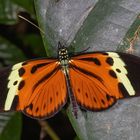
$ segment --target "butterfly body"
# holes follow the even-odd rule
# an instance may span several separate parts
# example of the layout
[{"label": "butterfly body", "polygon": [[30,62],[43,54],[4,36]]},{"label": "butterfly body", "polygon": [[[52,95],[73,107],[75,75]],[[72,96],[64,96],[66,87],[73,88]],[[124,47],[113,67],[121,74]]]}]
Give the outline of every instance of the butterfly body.
[{"label": "butterfly body", "polygon": [[77,111],[79,106],[85,109],[93,111],[101,111],[107,109],[113,105],[119,99],[130,97],[140,96],[140,76],[139,72],[140,68],[140,59],[139,57],[123,53],[111,52],[96,52],[81,54],[75,56],[69,57],[67,49],[59,43],[58,48],[58,59],[49,58],[45,58],[33,60],[26,61],[4,69],[0,69],[0,96],[2,101],[0,103],[0,111],[6,111],[15,110],[24,112],[27,115],[34,118],[41,119],[49,118],[53,116],[66,104],[68,95],[72,104],[74,114],[77,118]]},{"label": "butterfly body", "polygon": [[62,46],[61,45],[60,43],[58,46],[59,50],[58,48],[58,55],[60,64],[65,75],[68,75],[69,71],[69,60],[70,62],[68,52],[66,48]]}]

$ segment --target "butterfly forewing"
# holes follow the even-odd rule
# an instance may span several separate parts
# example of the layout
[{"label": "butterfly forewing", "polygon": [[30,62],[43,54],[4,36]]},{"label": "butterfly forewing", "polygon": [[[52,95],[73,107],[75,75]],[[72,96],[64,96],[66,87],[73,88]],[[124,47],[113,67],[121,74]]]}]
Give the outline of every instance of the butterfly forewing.
[{"label": "butterfly forewing", "polygon": [[[25,114],[35,118],[47,118],[52,116],[65,104],[67,95],[66,94],[66,89],[65,78],[61,70],[60,71],[60,66],[56,60],[50,59],[42,59],[38,60],[33,60],[20,63],[6,69],[6,71],[1,71],[0,82],[4,82],[4,86],[3,86],[1,91],[5,91],[1,93],[1,97],[6,101],[1,103],[2,110],[6,111],[13,110],[19,110],[24,112]],[[58,79],[62,79],[62,83],[60,84]]]},{"label": "butterfly forewing", "polygon": [[[130,79],[129,83],[130,81],[129,85],[131,84],[131,86],[129,86],[127,91],[126,92],[126,87],[125,89],[123,85],[120,86],[120,88],[124,91],[123,94],[124,92],[124,97],[128,97],[127,96],[129,97],[129,95],[132,96],[140,96],[140,57],[135,56],[133,55],[129,55],[124,53],[120,53],[120,56],[126,65],[125,67],[127,70],[127,75],[128,79]],[[133,92],[129,87],[133,86],[131,87],[133,87]],[[127,94],[128,89],[130,92],[128,93],[130,94]]]},{"label": "butterfly forewing", "polygon": [[140,78],[139,74],[138,69],[140,69],[140,58],[127,54],[123,53],[107,52],[96,52],[94,53],[84,54],[76,56],[71,59],[70,66],[70,76],[73,92],[77,100],[78,104],[87,109],[94,110],[92,111],[102,110],[106,109],[115,103],[117,99],[128,97],[136,96],[140,95]]}]

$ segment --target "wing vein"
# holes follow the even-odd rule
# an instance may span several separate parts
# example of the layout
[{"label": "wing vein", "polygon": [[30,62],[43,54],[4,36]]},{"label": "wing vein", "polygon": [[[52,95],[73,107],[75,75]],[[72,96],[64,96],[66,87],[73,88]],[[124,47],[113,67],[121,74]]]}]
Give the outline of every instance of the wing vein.
[{"label": "wing vein", "polygon": [[71,64],[70,66],[75,70],[75,69],[83,73],[84,75],[86,72],[87,75],[95,78],[102,83],[103,83],[103,79],[97,75],[93,73],[83,69],[84,68],[81,68]]}]

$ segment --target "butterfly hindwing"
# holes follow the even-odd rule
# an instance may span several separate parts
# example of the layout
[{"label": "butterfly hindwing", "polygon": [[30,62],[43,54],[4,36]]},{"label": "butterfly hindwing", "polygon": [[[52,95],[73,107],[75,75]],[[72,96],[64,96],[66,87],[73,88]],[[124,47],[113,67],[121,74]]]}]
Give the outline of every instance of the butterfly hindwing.
[{"label": "butterfly hindwing", "polygon": [[[39,118],[48,118],[52,116],[58,112],[66,102],[67,97],[66,90],[65,78],[62,72],[62,71],[59,70],[51,77],[39,84],[37,82],[36,88],[33,88],[33,94],[35,94],[35,96],[30,97],[27,105],[24,110],[24,113],[29,114],[33,117],[37,116]],[[59,82],[60,78],[62,83]]]},{"label": "butterfly hindwing", "polygon": [[[58,111],[66,102],[67,97],[66,93],[66,89],[65,78],[61,70],[60,71],[60,66],[56,60],[50,59],[41,59],[37,60],[34,60],[28,61],[21,63],[19,63],[13,66],[0,71],[0,79],[1,83],[4,82],[2,89],[1,98],[3,98],[5,102],[0,103],[1,110],[6,111],[13,110],[17,110],[22,111],[27,115],[36,118],[47,118],[52,116],[58,112]],[[58,79],[62,79],[62,83],[60,84]]]},{"label": "butterfly hindwing", "polygon": [[85,73],[84,73],[80,70],[75,68],[74,66],[71,70],[70,68],[71,87],[72,85],[73,92],[78,104],[86,109],[96,111],[98,111],[102,109],[106,109],[113,105],[116,101],[116,98],[112,97],[114,96],[109,95],[108,90],[99,82],[98,81],[95,77],[93,78],[92,76],[92,78]]},{"label": "butterfly hindwing", "polygon": [[70,64],[70,76],[72,89],[77,101],[79,105],[87,109],[89,109],[93,111],[103,110],[108,108],[113,105],[116,101],[118,99],[124,98],[127,97],[131,97],[140,95],[140,78],[139,74],[138,69],[140,69],[140,58],[127,54],[123,53],[107,52],[95,52],[93,53],[78,55],[72,58]]}]

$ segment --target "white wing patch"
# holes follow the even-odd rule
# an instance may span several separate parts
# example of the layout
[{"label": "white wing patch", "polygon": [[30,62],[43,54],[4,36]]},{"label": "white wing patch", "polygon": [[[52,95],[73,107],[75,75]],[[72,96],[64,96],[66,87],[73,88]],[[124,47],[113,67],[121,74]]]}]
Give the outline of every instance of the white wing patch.
[{"label": "white wing patch", "polygon": [[[22,63],[19,63],[15,65],[12,67],[12,70],[8,78],[9,81],[7,87],[9,89],[6,100],[4,108],[5,111],[10,110],[10,109],[12,105],[13,100],[15,96],[16,95],[17,95],[18,90],[18,86],[20,82],[22,79],[19,75],[18,70],[22,67]],[[17,82],[16,83],[16,84],[13,83]]]},{"label": "white wing patch", "polygon": [[[132,86],[130,81],[126,75],[128,74],[126,67],[125,69],[125,64],[118,54],[113,52],[107,52],[109,56],[113,59],[114,62],[112,68],[116,74],[118,78],[119,82],[121,82],[123,84],[127,91],[130,96],[131,96],[135,95],[135,91],[133,87],[134,86]],[[122,72],[118,72],[117,70],[118,69]]]}]

